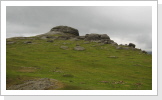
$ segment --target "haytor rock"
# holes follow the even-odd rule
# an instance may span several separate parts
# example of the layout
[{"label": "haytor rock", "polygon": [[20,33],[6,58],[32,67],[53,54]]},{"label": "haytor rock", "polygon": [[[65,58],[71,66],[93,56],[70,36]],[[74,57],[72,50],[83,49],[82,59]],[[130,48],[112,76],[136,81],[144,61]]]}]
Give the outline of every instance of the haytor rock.
[{"label": "haytor rock", "polygon": [[75,37],[79,36],[79,31],[77,29],[67,26],[55,26],[57,27],[53,27],[49,32],[39,35],[36,36],[39,37],[42,39],[58,39],[65,40]]},{"label": "haytor rock", "polygon": [[68,35],[75,36],[79,36],[79,31],[77,29],[67,26],[58,26],[54,27],[50,30],[51,31],[46,34],[57,34]]}]

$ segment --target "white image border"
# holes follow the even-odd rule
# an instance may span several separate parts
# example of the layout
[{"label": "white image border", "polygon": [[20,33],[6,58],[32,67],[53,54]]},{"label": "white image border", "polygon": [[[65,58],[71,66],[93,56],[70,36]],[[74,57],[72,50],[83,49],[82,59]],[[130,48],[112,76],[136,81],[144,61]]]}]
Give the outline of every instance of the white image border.
[{"label": "white image border", "polygon": [[[157,95],[157,1],[2,1],[1,4],[1,95]],[[6,90],[6,7],[9,6],[152,6],[152,90]]]}]

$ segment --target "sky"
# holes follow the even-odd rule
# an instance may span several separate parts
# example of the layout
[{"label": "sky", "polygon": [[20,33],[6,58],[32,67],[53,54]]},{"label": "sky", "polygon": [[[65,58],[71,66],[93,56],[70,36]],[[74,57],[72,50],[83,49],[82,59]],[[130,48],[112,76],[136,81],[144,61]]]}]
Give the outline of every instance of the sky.
[{"label": "sky", "polygon": [[119,44],[126,44],[133,43],[135,44],[137,48],[148,51],[152,51],[152,7],[150,6],[48,6],[44,7],[38,6],[25,6],[8,6],[6,9],[6,36],[7,38],[11,37],[24,36],[34,36],[40,34],[47,33],[52,28],[56,26],[63,25],[72,27],[76,29],[78,29],[80,36],[82,36],[86,34],[95,33],[102,34],[106,34],[113,40]]}]

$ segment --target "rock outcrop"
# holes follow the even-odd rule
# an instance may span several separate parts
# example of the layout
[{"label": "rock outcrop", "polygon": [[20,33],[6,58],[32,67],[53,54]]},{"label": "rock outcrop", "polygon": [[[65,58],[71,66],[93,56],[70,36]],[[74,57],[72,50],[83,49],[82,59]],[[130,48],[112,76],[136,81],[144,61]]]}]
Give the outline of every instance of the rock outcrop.
[{"label": "rock outcrop", "polygon": [[94,40],[106,40],[104,39],[109,40],[110,40],[110,37],[106,34],[98,34],[92,33],[90,34],[86,34],[85,36],[85,40],[89,41]]},{"label": "rock outcrop", "polygon": [[116,43],[112,40],[110,38],[107,34],[102,34],[90,33],[92,34],[87,34],[85,35],[85,39],[83,40],[88,41],[89,41],[101,43],[108,44],[115,44],[113,43],[118,44]]}]

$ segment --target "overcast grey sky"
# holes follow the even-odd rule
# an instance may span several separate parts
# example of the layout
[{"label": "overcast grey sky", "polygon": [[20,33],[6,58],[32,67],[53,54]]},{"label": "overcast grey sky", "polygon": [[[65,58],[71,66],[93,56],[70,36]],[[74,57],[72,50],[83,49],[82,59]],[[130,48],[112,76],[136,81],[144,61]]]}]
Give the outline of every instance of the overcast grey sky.
[{"label": "overcast grey sky", "polygon": [[152,48],[152,8],[148,6],[104,6],[95,6],[91,7],[85,6],[84,7],[76,6],[64,7],[66,6],[44,7],[23,7],[18,6],[20,7],[7,7],[6,17],[7,19],[6,24],[7,22],[7,38],[9,37],[22,36],[31,36],[48,32],[50,29],[54,27],[59,25],[63,25],[70,26],[79,30],[79,34],[82,35],[93,33],[106,34],[108,34],[112,40],[113,40],[119,44],[127,44],[131,42],[136,44],[137,48],[140,48],[144,50],[151,50]]}]

